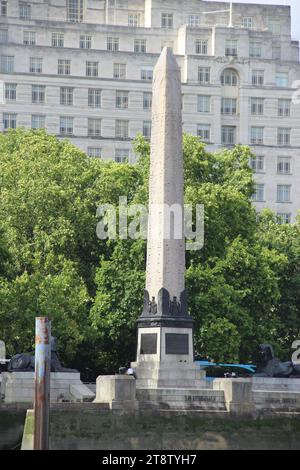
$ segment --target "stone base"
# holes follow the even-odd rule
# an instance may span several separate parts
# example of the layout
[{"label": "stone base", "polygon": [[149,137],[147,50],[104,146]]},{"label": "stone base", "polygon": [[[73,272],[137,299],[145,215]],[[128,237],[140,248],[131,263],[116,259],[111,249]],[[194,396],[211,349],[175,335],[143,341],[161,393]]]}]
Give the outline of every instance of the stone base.
[{"label": "stone base", "polygon": [[[80,373],[67,373],[56,372],[51,373],[50,392],[50,402],[54,403],[66,401],[75,402],[92,401],[95,395],[80,380]],[[34,400],[34,372],[2,372],[1,395],[6,403],[26,403],[33,404]]]},{"label": "stone base", "polygon": [[253,377],[252,387],[253,391],[253,397],[256,409],[258,413],[267,414],[300,414],[300,379],[273,378],[265,377]]},{"label": "stone base", "polygon": [[135,412],[138,408],[138,404],[136,400],[136,382],[134,377],[126,375],[115,375],[113,376],[98,376],[96,383],[96,397],[93,403],[108,403],[111,410],[120,411],[125,413],[128,412]]},{"label": "stone base", "polygon": [[208,387],[208,383],[205,379],[205,371],[201,370],[196,363],[182,362],[173,360],[174,362],[161,363],[154,361],[147,361],[132,363],[131,366],[137,375],[136,384],[137,389],[173,388],[191,388],[200,389]]},{"label": "stone base", "polygon": [[[175,411],[203,413],[216,412],[238,417],[277,416],[300,416],[300,379],[286,379],[258,378],[254,377],[249,379],[239,378],[216,378],[211,382],[207,382],[205,387],[194,388],[183,387],[183,380],[177,379],[181,383],[181,387],[153,387],[154,383],[171,383],[170,379],[165,380],[142,379],[141,383],[150,383],[152,387],[137,387],[137,397],[141,411],[175,412]],[[167,377],[169,370],[163,368],[162,373]],[[137,374],[142,369],[137,368]]]},{"label": "stone base", "polygon": [[174,388],[170,389],[164,388],[159,388],[155,389],[137,389],[137,396],[139,403],[139,407],[140,411],[149,410],[155,410],[164,411],[168,410],[173,411],[196,411],[227,412],[223,391],[212,390],[208,389],[194,389]]},{"label": "stone base", "polygon": [[225,402],[226,408],[229,413],[241,416],[248,415],[255,415],[255,407],[253,398],[252,383],[251,378],[247,379],[237,379],[228,379],[216,378],[213,382],[213,390],[216,391],[216,390],[223,391],[224,395]]}]

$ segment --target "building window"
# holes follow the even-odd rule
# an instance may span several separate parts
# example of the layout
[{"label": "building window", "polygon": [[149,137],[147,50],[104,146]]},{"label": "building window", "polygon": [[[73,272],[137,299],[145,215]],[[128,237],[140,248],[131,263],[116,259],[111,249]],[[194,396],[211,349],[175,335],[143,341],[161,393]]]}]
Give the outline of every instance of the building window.
[{"label": "building window", "polygon": [[69,87],[61,87],[60,90],[60,104],[63,105],[72,106],[73,104],[73,88]]},{"label": "building window", "polygon": [[250,28],[249,29],[253,27],[253,18],[251,17],[244,17],[242,20],[242,27],[246,28]]},{"label": "building window", "polygon": [[36,33],[32,31],[24,31],[23,36],[23,44],[26,45],[35,45],[36,43]]},{"label": "building window", "polygon": [[60,135],[65,135],[69,136],[73,135],[73,124],[74,118],[69,116],[61,116],[60,119]]},{"label": "building window", "polygon": [[119,38],[112,37],[108,37],[107,40],[107,50],[110,51],[114,52],[119,51]]},{"label": "building window", "polygon": [[88,89],[88,106],[94,108],[100,108],[101,106],[101,90],[99,89]]},{"label": "building window", "polygon": [[203,55],[207,55],[208,53],[208,40],[198,39],[195,43],[195,53],[198,54]]},{"label": "building window", "polygon": [[146,40],[142,39],[135,39],[134,42],[134,52],[139,53],[146,53]]},{"label": "building window", "polygon": [[30,65],[29,69],[30,73],[42,73],[43,59],[41,58],[35,57],[31,57],[30,60]]},{"label": "building window", "polygon": [[279,156],[277,160],[277,172],[280,174],[291,174],[291,158],[286,156]]},{"label": "building window", "polygon": [[227,145],[234,145],[236,141],[236,127],[234,126],[222,126],[221,132],[221,136],[222,144]]},{"label": "building window", "polygon": [[265,190],[265,188],[264,184],[258,184],[258,183],[254,185],[254,192],[252,196],[252,201],[257,202],[263,202],[265,198],[264,194]]},{"label": "building window", "polygon": [[221,84],[224,86],[237,86],[238,84],[238,76],[236,72],[232,69],[227,69],[222,73],[221,78]]},{"label": "building window", "polygon": [[5,86],[5,97],[6,101],[13,102],[15,102],[17,97],[16,98],[17,92],[17,86],[16,84],[6,83]]},{"label": "building window", "polygon": [[197,111],[200,113],[209,113],[210,111],[210,96],[202,95],[198,95],[197,100]]},{"label": "building window", "polygon": [[31,7],[29,4],[25,3],[20,3],[19,6],[19,17],[22,19],[31,19]]},{"label": "building window", "polygon": [[278,102],[278,115],[281,116],[288,117],[290,116],[291,106],[291,100],[289,99],[279,99]]},{"label": "building window", "polygon": [[88,35],[80,35],[79,47],[82,49],[91,49],[92,40],[92,36]]},{"label": "building window", "polygon": [[234,115],[237,113],[237,99],[233,98],[222,98],[221,103],[221,114]]},{"label": "building window", "polygon": [[289,128],[278,128],[278,132],[277,141],[278,145],[290,145],[291,141],[291,129]]},{"label": "building window", "polygon": [[256,41],[251,41],[250,44],[250,49],[249,53],[250,57],[254,58],[258,58],[262,57],[262,45],[260,42]]},{"label": "building window", "polygon": [[164,28],[173,28],[173,14],[167,13],[162,13],[161,18],[161,27]]},{"label": "building window", "polygon": [[0,15],[4,17],[8,16],[7,15],[7,0],[1,0],[0,3]]},{"label": "building window", "polygon": [[3,122],[4,130],[11,129],[16,129],[17,125],[17,114],[13,113],[4,113],[3,116]]},{"label": "building window", "polygon": [[200,16],[198,15],[189,15],[188,20],[188,25],[191,27],[196,27],[200,26]]},{"label": "building window", "polygon": [[116,149],[115,152],[115,161],[118,163],[125,163],[129,161],[129,149]]},{"label": "building window", "polygon": [[254,70],[253,69],[252,74],[251,82],[253,86],[263,86],[264,84],[264,71],[262,70]]},{"label": "building window", "polygon": [[210,83],[210,68],[208,67],[198,67],[198,80],[200,84],[205,85]]},{"label": "building window", "polygon": [[46,87],[42,85],[32,85],[32,103],[39,104],[44,104],[45,102],[45,89]]},{"label": "building window", "polygon": [[84,21],[83,20],[83,0],[67,0],[67,21],[70,22],[76,23]]},{"label": "building window", "polygon": [[287,203],[291,202],[291,185],[277,185],[277,202],[282,203]]},{"label": "building window", "polygon": [[6,29],[0,29],[0,44],[4,44],[8,42],[8,30]]},{"label": "building window", "polygon": [[251,98],[251,115],[263,115],[264,113],[264,99],[262,98]]},{"label": "building window", "polygon": [[113,66],[113,78],[116,79],[126,79],[126,64],[114,63]]},{"label": "building window", "polygon": [[116,94],[116,108],[122,109],[126,109],[128,108],[129,96],[129,92],[125,91],[117,91]]},{"label": "building window", "polygon": [[151,137],[151,121],[143,121],[143,135],[146,139],[150,139]]},{"label": "building window", "polygon": [[64,35],[63,33],[53,32],[52,35],[52,47],[64,48]]},{"label": "building window", "polygon": [[102,154],[102,149],[98,147],[88,147],[88,148],[87,152],[88,156],[96,158],[101,158]]},{"label": "building window", "polygon": [[277,213],[277,222],[279,225],[290,224],[291,222],[291,213]]},{"label": "building window", "polygon": [[210,125],[202,124],[198,124],[197,127],[197,136],[204,142],[210,142]]},{"label": "building window", "polygon": [[58,75],[70,75],[71,71],[71,60],[62,59],[58,59]]},{"label": "building window", "polygon": [[31,116],[31,128],[34,129],[44,129],[45,127],[45,116],[43,115],[36,115],[36,114]]},{"label": "building window", "polygon": [[89,77],[98,77],[98,62],[87,61],[86,64],[86,76]]},{"label": "building window", "polygon": [[264,128],[262,127],[251,127],[250,138],[250,143],[253,145],[262,145],[264,142]]},{"label": "building window", "polygon": [[253,155],[255,156],[250,157],[250,167],[255,173],[259,173],[264,172],[265,164],[265,158],[266,157],[257,155],[258,156]]},{"label": "building window", "polygon": [[286,72],[278,72],[276,75],[276,86],[279,87],[288,87],[288,73]]},{"label": "building window", "polygon": [[279,19],[270,19],[268,22],[268,29],[273,33],[271,34],[280,35],[281,33],[281,23]]},{"label": "building window", "polygon": [[0,72],[5,73],[7,73],[14,72],[14,56],[0,56]]},{"label": "building window", "polygon": [[88,121],[88,136],[91,137],[100,137],[101,135],[101,119],[89,118]]},{"label": "building window", "polygon": [[275,60],[281,60],[281,46],[273,46],[272,49],[272,59]]},{"label": "building window", "polygon": [[143,95],[143,109],[148,110],[150,110],[152,107],[152,93],[150,92],[144,92]]},{"label": "building window", "polygon": [[140,25],[140,14],[138,13],[132,13],[128,14],[128,26],[131,27],[139,27]]},{"label": "building window", "polygon": [[153,67],[143,67],[141,70],[141,80],[148,81],[152,81],[153,79]]},{"label": "building window", "polygon": [[129,132],[129,121],[121,120],[116,120],[115,125],[115,137],[118,138],[128,138]]},{"label": "building window", "polygon": [[227,39],[225,43],[225,55],[228,56],[237,56],[238,54],[238,42],[237,40]]}]

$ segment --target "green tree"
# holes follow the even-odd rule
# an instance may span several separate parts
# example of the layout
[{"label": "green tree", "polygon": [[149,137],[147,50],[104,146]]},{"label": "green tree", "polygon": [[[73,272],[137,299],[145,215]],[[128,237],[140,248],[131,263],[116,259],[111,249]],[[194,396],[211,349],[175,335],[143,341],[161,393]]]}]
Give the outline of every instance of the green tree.
[{"label": "green tree", "polygon": [[[96,210],[99,204],[107,202],[117,205],[119,196],[127,196],[129,201],[133,196],[141,178],[136,167],[129,165],[120,165],[111,162],[105,163],[98,159],[92,159],[67,141],[62,141],[41,131],[16,130],[0,136],[0,219],[3,223],[4,237],[0,237],[0,268],[7,277],[9,264],[9,280],[1,282],[0,297],[0,329],[10,354],[31,349],[34,338],[34,316],[39,315],[49,315],[53,320],[53,331],[58,337],[58,344],[63,360],[78,363],[83,356],[93,365],[93,350],[85,351],[86,345],[102,349],[101,336],[97,337],[89,319],[91,301],[95,294],[95,273],[102,257],[113,253],[114,247],[105,240],[98,240],[96,236],[96,225],[98,221]],[[4,238],[11,261],[4,266]]]},{"label": "green tree", "polygon": [[[136,343],[136,321],[142,310],[145,275],[146,244],[144,240],[99,240],[96,236],[96,226],[99,220],[96,211],[99,204],[111,204],[118,214],[119,198],[126,196],[129,205],[148,202],[148,186],[150,145],[140,136],[135,140],[135,150],[140,160],[134,165],[92,159],[67,141],[62,141],[41,131],[16,130],[0,136],[0,331],[10,354],[31,350],[34,338],[34,316],[49,315],[53,320],[53,327],[63,361],[68,365],[83,370],[87,365],[95,374],[114,371],[122,364],[134,359]],[[259,343],[269,341],[279,353],[290,359],[290,342],[300,337],[300,236],[300,223],[287,226],[277,225],[274,214],[267,211],[258,217],[252,207],[253,175],[249,167],[250,149],[241,146],[215,153],[208,152],[198,138],[184,135],[185,202],[205,205],[205,237],[203,250],[187,253],[186,283],[189,296],[189,310],[195,321],[195,342],[198,355],[209,356],[218,361],[254,360]]]}]

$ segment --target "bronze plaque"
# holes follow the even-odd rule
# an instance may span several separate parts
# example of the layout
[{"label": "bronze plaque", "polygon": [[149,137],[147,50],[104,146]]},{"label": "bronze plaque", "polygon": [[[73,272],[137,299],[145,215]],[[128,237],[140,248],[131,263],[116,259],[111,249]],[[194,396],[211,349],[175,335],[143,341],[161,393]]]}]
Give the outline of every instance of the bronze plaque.
[{"label": "bronze plaque", "polygon": [[188,355],[189,353],[189,335],[187,334],[176,334],[166,333],[165,337],[166,343],[166,354],[183,355]]},{"label": "bronze plaque", "polygon": [[157,334],[141,334],[141,341],[140,354],[156,354],[157,352]]}]

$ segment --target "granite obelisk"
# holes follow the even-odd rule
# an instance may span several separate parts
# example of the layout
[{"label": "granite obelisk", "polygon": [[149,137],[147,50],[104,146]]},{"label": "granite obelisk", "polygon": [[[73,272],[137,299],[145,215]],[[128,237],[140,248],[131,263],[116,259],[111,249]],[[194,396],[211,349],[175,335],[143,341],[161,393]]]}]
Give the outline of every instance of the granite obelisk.
[{"label": "granite obelisk", "polygon": [[185,272],[185,253],[183,191],[182,117],[182,102],[180,69],[170,48],[165,47],[162,52],[154,70],[152,112],[151,160],[150,167],[147,254],[146,288],[144,292],[144,305],[143,312],[138,321],[138,338],[137,361],[133,366],[137,372],[137,388],[182,387],[195,387],[201,375],[193,361],[193,322],[187,311],[187,301],[184,278]]}]

